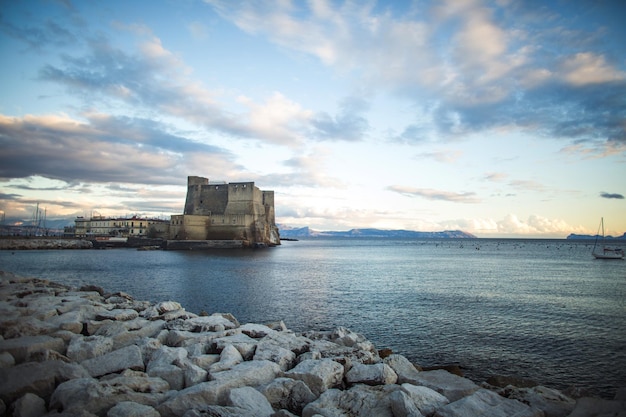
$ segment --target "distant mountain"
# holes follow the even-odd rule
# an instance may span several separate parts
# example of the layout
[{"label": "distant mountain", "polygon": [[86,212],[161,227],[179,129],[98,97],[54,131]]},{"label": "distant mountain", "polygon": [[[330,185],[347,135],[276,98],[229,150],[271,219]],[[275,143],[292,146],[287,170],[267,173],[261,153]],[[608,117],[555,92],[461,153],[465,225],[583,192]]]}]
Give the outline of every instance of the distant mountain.
[{"label": "distant mountain", "polygon": [[[589,235],[569,234],[566,239],[596,239],[597,235]],[[609,236],[605,236],[605,239],[610,240],[626,240],[626,233],[625,233],[621,236],[615,236],[617,237]]]},{"label": "distant mountain", "polygon": [[352,229],[348,231],[316,231],[308,227],[298,228],[293,228],[279,225],[280,234],[281,238],[327,237],[348,238],[402,238],[406,239],[443,238],[477,238],[474,235],[458,230],[434,232],[424,232],[405,230],[387,230],[370,228],[358,229]]}]

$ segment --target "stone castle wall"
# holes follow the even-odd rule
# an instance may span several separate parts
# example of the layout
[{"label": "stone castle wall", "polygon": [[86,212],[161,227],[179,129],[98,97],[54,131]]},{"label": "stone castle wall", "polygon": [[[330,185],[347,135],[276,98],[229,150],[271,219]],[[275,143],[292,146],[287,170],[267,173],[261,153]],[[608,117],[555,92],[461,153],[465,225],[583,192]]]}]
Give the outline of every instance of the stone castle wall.
[{"label": "stone castle wall", "polygon": [[188,189],[185,205],[184,214],[172,216],[170,226],[170,239],[177,240],[241,240],[250,244],[256,244],[260,243],[272,245],[280,244],[278,230],[275,224],[274,191],[262,191],[251,182],[240,182],[225,184],[211,184],[207,178],[191,176],[188,179]]}]

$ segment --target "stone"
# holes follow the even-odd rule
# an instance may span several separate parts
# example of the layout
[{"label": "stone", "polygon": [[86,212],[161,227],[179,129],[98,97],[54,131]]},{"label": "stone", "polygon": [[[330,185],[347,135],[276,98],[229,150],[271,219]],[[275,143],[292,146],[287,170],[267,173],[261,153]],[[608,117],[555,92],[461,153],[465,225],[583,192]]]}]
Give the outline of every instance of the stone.
[{"label": "stone", "polygon": [[405,357],[399,354],[391,354],[386,357],[383,362],[392,368],[397,375],[399,384],[408,383],[414,384],[417,380],[419,372],[417,368]]},{"label": "stone", "polygon": [[608,400],[600,398],[588,397],[582,397],[577,400],[575,408],[568,417],[622,417],[626,416],[626,401],[618,400]]},{"label": "stone", "polygon": [[438,409],[446,405],[450,402],[445,396],[429,388],[422,386],[417,386],[405,383],[401,385],[403,390],[411,399],[416,408],[425,416],[430,416]]},{"label": "stone", "polygon": [[500,394],[507,398],[517,400],[530,406],[531,408],[543,411],[547,417],[566,417],[572,412],[576,404],[576,401],[564,395],[559,391],[541,386],[536,386],[531,388],[515,388],[503,390]]},{"label": "stone", "polygon": [[372,364],[361,364],[357,363],[345,374],[346,380],[349,384],[354,384],[361,383],[369,385],[375,385],[396,384],[398,377],[391,367],[384,363]]},{"label": "stone", "polygon": [[240,323],[231,315],[216,313],[209,316],[194,317],[184,321],[185,326],[185,330],[188,330],[192,332],[215,332],[238,328]]},{"label": "stone", "polygon": [[235,407],[244,410],[246,414],[258,417],[269,417],[273,412],[272,407],[266,397],[254,388],[246,386],[232,389],[227,395],[226,405]]},{"label": "stone", "polygon": [[241,363],[229,370],[211,374],[211,379],[228,385],[234,388],[244,386],[257,386],[269,383],[277,377],[281,371],[279,366],[274,362],[263,360],[249,361]]},{"label": "stone", "polygon": [[285,371],[293,367],[296,358],[296,354],[290,350],[289,350],[270,342],[261,341],[257,346],[255,352],[253,359],[256,360],[269,360],[278,364],[284,372]]},{"label": "stone", "polygon": [[122,401],[109,409],[106,416],[109,417],[160,417],[159,413],[153,407],[128,401]]},{"label": "stone", "polygon": [[11,354],[15,360],[16,363],[23,363],[29,355],[37,351],[47,349],[54,350],[62,354],[66,353],[66,346],[64,341],[59,338],[54,338],[47,335],[39,335],[35,336],[27,336],[10,339],[0,340],[0,352],[7,352]]},{"label": "stone", "polygon": [[302,417],[312,417],[316,415],[329,416],[335,416],[386,417],[394,417],[394,413],[392,409],[392,399],[391,394],[400,389],[397,385],[385,385],[377,386],[357,385],[347,390],[330,389],[326,391],[315,401],[305,406],[302,413]]},{"label": "stone", "polygon": [[210,368],[210,366],[220,361],[221,355],[215,354],[204,354],[202,355],[194,356],[190,358],[190,361],[197,366],[208,371]]},{"label": "stone", "polygon": [[93,378],[80,378],[67,381],[59,385],[50,398],[49,409],[70,412],[86,411],[104,417],[112,407],[121,402],[128,401],[155,407],[165,399],[165,393],[159,392],[139,392],[134,390],[132,386],[125,385],[122,381],[115,378],[100,381]]},{"label": "stone", "polygon": [[83,361],[107,354],[113,350],[113,340],[103,336],[90,336],[86,337],[76,337],[71,340],[67,348],[66,356],[72,360],[79,363]]},{"label": "stone", "polygon": [[91,376],[96,377],[111,373],[116,373],[127,369],[140,370],[144,370],[144,365],[141,350],[138,346],[131,345],[94,358],[86,360],[80,363],[88,372]]},{"label": "stone", "polygon": [[12,404],[12,417],[38,417],[43,416],[47,412],[45,403],[44,399],[32,393],[26,393],[20,398]]},{"label": "stone", "polygon": [[218,338],[213,341],[215,350],[221,352],[226,346],[231,345],[235,347],[240,353],[245,360],[251,360],[254,355],[258,341],[244,334],[237,334]]},{"label": "stone", "polygon": [[282,377],[275,379],[270,383],[259,388],[260,392],[266,397],[274,409],[285,409],[297,415],[301,415],[303,407],[317,398],[309,388],[303,381]]},{"label": "stone", "polygon": [[443,370],[436,370],[430,371],[419,372],[413,384],[425,386],[434,390],[440,393],[446,397],[452,402],[456,401],[477,391],[479,388],[475,383],[468,379],[460,377]]},{"label": "stone", "polygon": [[206,381],[209,373],[205,370],[195,365],[191,361],[187,360],[182,364],[182,366],[184,373],[184,381],[185,387],[189,387],[197,384]]},{"label": "stone", "polygon": [[62,361],[49,361],[45,362],[27,362],[10,368],[0,369],[0,398],[8,405],[25,394],[30,392],[44,399],[48,399],[59,383],[76,378],[81,378],[89,376],[87,372],[82,366],[75,364],[69,364]]},{"label": "stone", "polygon": [[200,410],[205,409],[207,405],[218,405],[218,399],[225,396],[228,391],[232,388],[230,380],[224,379],[225,380],[211,381],[201,383],[174,393],[171,397],[159,405],[156,409],[162,417],[179,417],[184,415],[188,410],[195,409]]},{"label": "stone", "polygon": [[259,339],[264,337],[274,332],[275,331],[265,325],[252,323],[247,323],[239,327],[239,330],[244,334],[254,339]]},{"label": "stone", "polygon": [[241,354],[237,348],[232,345],[225,346],[220,354],[220,358],[218,362],[210,366],[209,371],[211,373],[219,372],[231,369],[236,365],[243,362],[244,360]]},{"label": "stone", "polygon": [[492,391],[484,389],[480,389],[470,395],[453,402],[439,409],[434,413],[435,417],[464,417],[471,416],[494,417],[544,417],[544,412],[537,410],[533,410],[529,406],[518,401],[505,398]]},{"label": "stone", "polygon": [[295,334],[291,332],[274,332],[264,337],[260,342],[269,342],[282,347],[293,352],[297,355],[299,355],[309,351],[311,344],[311,340],[303,336]]},{"label": "stone", "polygon": [[1,353],[0,354],[0,368],[6,368],[11,367],[15,365],[15,360],[13,356],[8,352],[3,352]]},{"label": "stone", "polygon": [[336,387],[342,382],[344,369],[342,365],[330,359],[322,359],[320,360],[305,360],[292,369],[284,373],[284,376],[303,381],[310,388],[314,395],[318,396],[328,389]]},{"label": "stone", "polygon": [[103,320],[126,321],[133,320],[139,316],[139,314],[136,310],[132,309],[114,309],[108,310],[103,311],[96,315],[96,320]]},{"label": "stone", "polygon": [[420,417],[424,416],[416,406],[409,395],[404,391],[398,390],[389,394],[390,405],[393,416]]}]

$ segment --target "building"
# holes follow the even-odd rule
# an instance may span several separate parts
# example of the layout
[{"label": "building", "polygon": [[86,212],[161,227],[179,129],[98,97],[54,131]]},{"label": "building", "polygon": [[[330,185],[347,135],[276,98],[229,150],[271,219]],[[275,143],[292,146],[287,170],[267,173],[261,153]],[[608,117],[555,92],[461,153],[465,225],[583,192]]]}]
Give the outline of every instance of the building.
[{"label": "building", "polygon": [[74,236],[79,237],[125,237],[123,238],[133,237],[167,238],[169,234],[169,221],[158,219],[141,218],[136,216],[129,218],[118,218],[99,216],[95,216],[90,219],[79,217],[75,218]]},{"label": "building", "polygon": [[172,215],[170,223],[170,240],[233,240],[242,241],[245,246],[263,244],[272,246],[280,244],[279,232],[275,222],[274,199],[274,191],[261,191],[253,182],[211,183],[208,178],[193,176],[189,176],[187,193],[184,211],[183,215]]}]

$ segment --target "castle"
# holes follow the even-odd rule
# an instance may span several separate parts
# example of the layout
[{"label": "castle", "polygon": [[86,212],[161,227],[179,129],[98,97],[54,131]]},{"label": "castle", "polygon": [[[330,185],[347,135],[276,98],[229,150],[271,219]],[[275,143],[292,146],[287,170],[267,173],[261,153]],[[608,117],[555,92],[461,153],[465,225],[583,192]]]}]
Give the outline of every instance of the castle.
[{"label": "castle", "polygon": [[189,175],[184,214],[171,216],[169,232],[169,239],[176,241],[186,240],[209,241],[241,241],[243,246],[269,245],[268,246],[280,245],[279,230],[275,223],[274,198],[274,191],[262,191],[252,182],[214,183],[207,178]]}]

